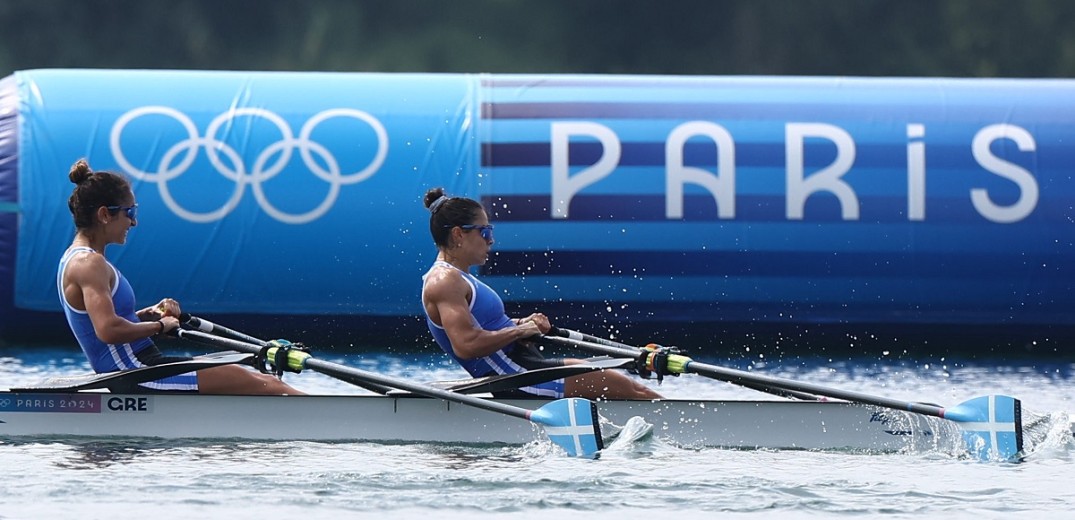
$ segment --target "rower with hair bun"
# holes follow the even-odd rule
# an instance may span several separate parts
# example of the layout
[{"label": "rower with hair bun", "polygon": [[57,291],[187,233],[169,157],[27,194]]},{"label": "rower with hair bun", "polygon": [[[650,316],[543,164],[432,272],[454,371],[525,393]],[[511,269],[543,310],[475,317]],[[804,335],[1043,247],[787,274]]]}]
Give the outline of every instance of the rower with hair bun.
[{"label": "rower with hair bun", "polygon": [[[496,292],[468,271],[473,267],[485,264],[494,241],[493,228],[483,207],[474,199],[447,196],[442,188],[433,188],[425,194],[424,203],[430,214],[430,232],[438,251],[436,261],[423,277],[422,301],[429,329],[438,345],[474,377],[519,373],[528,370],[582,363],[580,359],[545,359],[533,345],[518,340],[550,332],[552,326],[548,317],[541,313],[512,319],[505,314],[503,301]],[[582,397],[592,399],[658,399],[662,397],[646,386],[615,370],[602,370],[503,392],[493,392],[496,397]]]},{"label": "rower with hair bun", "polygon": [[[57,274],[57,287],[61,303],[70,327],[95,372],[106,373],[189,360],[193,358],[162,355],[151,338],[168,333],[179,327],[180,304],[172,298],[165,298],[155,305],[136,311],[134,290],[126,278],[105,257],[105,248],[111,244],[126,244],[130,230],[138,225],[138,206],[129,181],[122,174],[105,171],[93,172],[85,159],[80,159],[70,169],[69,178],[76,186],[67,202],[76,228],[75,237],[61,258]],[[275,377],[235,365],[224,365],[153,381],[110,388],[113,392],[138,393],[169,391],[209,394],[302,394]]]}]

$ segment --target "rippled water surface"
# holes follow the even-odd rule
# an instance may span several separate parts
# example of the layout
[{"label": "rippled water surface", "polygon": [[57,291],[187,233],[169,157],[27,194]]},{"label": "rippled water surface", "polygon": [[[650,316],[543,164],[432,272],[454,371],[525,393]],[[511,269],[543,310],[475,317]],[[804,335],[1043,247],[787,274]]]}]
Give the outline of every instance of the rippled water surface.
[{"label": "rippled water surface", "polygon": [[[1052,361],[1002,365],[933,361],[790,359],[767,365],[705,359],[709,362],[887,397],[952,404],[981,394],[1004,393],[1020,397],[1029,416],[1042,418],[1040,430],[1028,438],[1032,453],[1021,463],[980,463],[953,453],[882,454],[677,448],[651,436],[635,442],[616,443],[595,460],[572,459],[542,440],[519,446],[356,443],[122,440],[0,440],[0,518],[155,518],[472,518],[476,517],[547,518],[575,515],[603,518],[694,518],[729,517],[774,518],[887,516],[965,518],[1064,518],[1075,505],[1075,489],[1068,483],[1075,447],[1066,429],[1074,365]],[[0,350],[0,388],[32,383],[46,376],[79,374],[89,370],[79,354],[68,349],[34,348]],[[317,357],[418,380],[458,379],[463,373],[437,356],[354,355]],[[759,397],[752,391],[694,376],[667,379],[659,390],[669,397],[727,399]],[[288,382],[311,393],[342,394],[365,392],[318,374],[287,375]]]}]

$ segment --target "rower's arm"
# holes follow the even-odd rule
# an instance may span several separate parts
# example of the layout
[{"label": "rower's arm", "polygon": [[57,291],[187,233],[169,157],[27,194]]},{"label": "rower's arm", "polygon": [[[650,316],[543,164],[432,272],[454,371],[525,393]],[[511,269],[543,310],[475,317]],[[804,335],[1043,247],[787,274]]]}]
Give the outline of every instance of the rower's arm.
[{"label": "rower's arm", "polygon": [[97,254],[89,254],[72,259],[65,272],[65,295],[69,294],[75,298],[68,297],[68,302],[74,306],[80,300],[89,316],[97,336],[101,341],[111,344],[120,344],[152,336],[161,331],[157,321],[135,323],[117,315],[111,297],[111,283],[112,271],[102,256]]},{"label": "rower's arm", "polygon": [[482,329],[471,314],[467,298],[473,298],[469,286],[458,273],[443,270],[426,283],[424,292],[427,308],[432,319],[444,328],[452,344],[455,354],[462,359],[472,359],[489,355],[516,340],[535,335],[540,333],[537,324],[532,321],[494,331]]}]

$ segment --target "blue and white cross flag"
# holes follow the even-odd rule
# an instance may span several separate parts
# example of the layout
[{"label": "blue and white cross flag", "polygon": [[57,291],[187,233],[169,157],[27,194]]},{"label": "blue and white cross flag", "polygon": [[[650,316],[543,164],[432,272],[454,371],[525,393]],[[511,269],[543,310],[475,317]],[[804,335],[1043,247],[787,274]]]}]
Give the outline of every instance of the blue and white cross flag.
[{"label": "blue and white cross flag", "polygon": [[1021,401],[1012,397],[1001,395],[989,395],[975,398],[945,410],[945,418],[958,422],[963,432],[963,438],[972,454],[983,460],[997,459],[1002,460],[1016,460],[1023,452],[1023,442],[1021,412]]},{"label": "blue and white cross flag", "polygon": [[546,433],[552,442],[560,446],[572,456],[592,457],[604,447],[600,432],[597,412],[595,404],[587,399],[577,398],[566,398],[551,402],[533,411],[529,419],[543,425]]}]

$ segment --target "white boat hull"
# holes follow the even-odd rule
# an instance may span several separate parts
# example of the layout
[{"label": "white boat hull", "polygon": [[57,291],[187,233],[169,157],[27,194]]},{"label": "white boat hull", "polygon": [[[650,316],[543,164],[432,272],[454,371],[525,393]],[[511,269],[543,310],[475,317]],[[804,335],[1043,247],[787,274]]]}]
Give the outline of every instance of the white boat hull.
[{"label": "white boat hull", "polygon": [[[125,395],[92,392],[74,393],[32,393],[0,392],[0,440],[27,437],[80,438],[90,437],[233,438],[256,440],[367,441],[524,444],[541,437],[540,429],[523,420],[437,399],[369,395],[347,396],[209,396],[185,394]],[[701,447],[891,451],[919,451],[960,444],[958,428],[954,423],[913,414],[841,402],[660,400],[598,402],[599,415],[620,426],[636,415],[652,424],[655,437],[680,446]],[[505,400],[516,406],[534,409],[547,402],[539,400]]]}]

